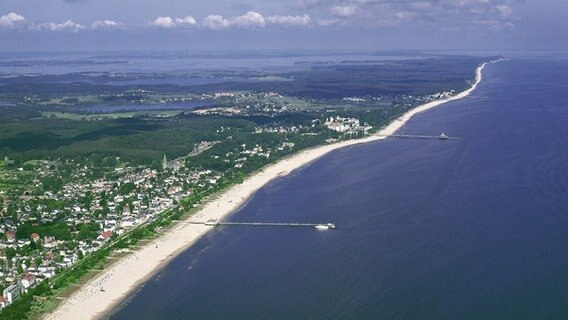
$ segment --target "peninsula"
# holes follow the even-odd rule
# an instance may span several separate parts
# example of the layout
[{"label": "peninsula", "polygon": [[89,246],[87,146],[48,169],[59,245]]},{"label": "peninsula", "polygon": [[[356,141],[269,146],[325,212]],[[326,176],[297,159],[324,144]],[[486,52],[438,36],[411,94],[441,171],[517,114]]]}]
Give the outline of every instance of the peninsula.
[{"label": "peninsula", "polygon": [[[48,315],[43,319],[73,320],[78,319],[76,315],[81,315],[80,319],[91,319],[100,318],[109,313],[165,264],[178,254],[188,248],[213,227],[179,222],[174,229],[124,258],[99,274],[61,304],[55,311]],[[188,219],[211,220],[221,220],[245,203],[247,199],[263,186],[270,181],[308,164],[334,150],[358,144],[381,140],[386,136],[393,134],[415,115],[446,103],[466,97],[473,92],[482,79],[482,72],[487,63],[484,63],[477,68],[475,81],[470,88],[460,93],[445,99],[429,102],[412,109],[373,135],[361,139],[349,140],[312,148],[286,158],[261,170],[244,180],[241,184],[233,186],[224,192],[216,199],[208,203]]]},{"label": "peninsula", "polygon": [[[119,302],[169,260],[209,230],[211,224],[190,226],[187,219],[197,222],[222,219],[237,208],[267,182],[311,162],[334,149],[389,137],[414,114],[466,95],[478,84],[483,63],[500,59],[496,57],[409,55],[386,59],[379,54],[369,61],[356,56],[341,62],[333,55],[322,57],[331,61],[303,61],[306,56],[282,56],[297,61],[290,66],[261,71],[254,64],[246,69],[189,73],[123,73],[112,71],[118,60],[105,61],[110,57],[93,58],[109,71],[30,76],[16,73],[0,79],[0,121],[3,129],[0,133],[0,230],[5,235],[0,244],[6,264],[0,284],[4,301],[0,315],[12,318],[49,316],[55,308],[54,318],[65,318],[63,312],[76,305],[88,319]],[[273,55],[256,57],[254,61],[273,60]],[[162,69],[169,68],[148,57]],[[227,59],[231,56],[220,56],[207,59]],[[453,139],[444,134],[435,139]]]}]

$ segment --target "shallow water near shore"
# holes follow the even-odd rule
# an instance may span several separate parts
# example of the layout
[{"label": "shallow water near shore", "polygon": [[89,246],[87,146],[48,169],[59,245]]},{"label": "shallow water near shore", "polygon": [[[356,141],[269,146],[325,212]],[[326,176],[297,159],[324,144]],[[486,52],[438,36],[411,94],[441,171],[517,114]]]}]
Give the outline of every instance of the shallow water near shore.
[{"label": "shallow water near shore", "polygon": [[485,68],[483,81],[471,95],[415,116],[398,132],[406,134],[438,135],[442,132],[465,139],[458,141],[391,139],[336,150],[310,165],[265,186],[242,208],[230,217],[229,221],[312,222],[335,222],[337,231],[319,231],[309,228],[261,227],[223,227],[216,229],[172,261],[114,314],[110,319],[370,319],[508,319],[561,318],[568,314],[568,205],[568,97],[565,93],[568,76],[568,62],[513,60],[490,65]]}]

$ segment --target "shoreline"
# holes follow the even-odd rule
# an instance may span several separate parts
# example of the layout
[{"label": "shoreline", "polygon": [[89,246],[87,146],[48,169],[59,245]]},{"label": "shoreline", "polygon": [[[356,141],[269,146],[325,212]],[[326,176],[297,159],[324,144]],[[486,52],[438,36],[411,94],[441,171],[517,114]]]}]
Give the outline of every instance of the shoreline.
[{"label": "shoreline", "polygon": [[[205,204],[195,213],[186,219],[179,222],[165,234],[152,241],[113,264],[107,269],[87,282],[82,287],[50,313],[40,318],[45,319],[72,320],[79,319],[96,319],[108,317],[131,293],[135,292],[149,279],[180,253],[186,250],[215,227],[185,223],[190,220],[206,221],[210,219],[222,220],[244,205],[253,194],[272,180],[290,173],[313,162],[332,151],[345,147],[385,139],[385,135],[393,134],[407,123],[414,115],[446,103],[464,98],[473,92],[481,81],[483,68],[492,61],[484,63],[476,68],[475,83],[468,89],[446,99],[432,101],[416,107],[402,115],[374,134],[360,139],[350,140],[311,148],[285,158],[260,170],[244,180],[241,184],[233,186],[221,193],[217,199]],[[100,287],[104,287],[105,291],[101,291]]]}]

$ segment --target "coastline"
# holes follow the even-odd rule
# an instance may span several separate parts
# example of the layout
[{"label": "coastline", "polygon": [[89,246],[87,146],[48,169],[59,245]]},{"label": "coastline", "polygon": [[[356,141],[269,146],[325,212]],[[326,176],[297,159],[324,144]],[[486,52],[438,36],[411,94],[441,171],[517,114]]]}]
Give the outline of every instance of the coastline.
[{"label": "coastline", "polygon": [[[156,239],[129,255],[123,258],[89,281],[48,315],[42,319],[98,319],[108,315],[129,295],[137,289],[175,256],[192,245],[214,227],[210,226],[189,224],[181,221],[165,234]],[[400,129],[412,116],[440,105],[466,97],[476,89],[482,78],[482,72],[487,62],[477,67],[475,82],[470,88],[446,99],[429,102],[414,108],[395,120],[373,135],[359,139],[343,141],[338,143],[320,146],[305,150],[266,167],[246,179],[243,183],[231,187],[225,191],[216,199],[204,205],[200,210],[185,221],[193,219],[204,221],[211,219],[220,220],[226,217],[239,208],[258,190],[274,179],[287,174],[316,160],[334,150],[348,146],[380,140]],[[99,287],[104,287],[105,291],[101,291]]]}]

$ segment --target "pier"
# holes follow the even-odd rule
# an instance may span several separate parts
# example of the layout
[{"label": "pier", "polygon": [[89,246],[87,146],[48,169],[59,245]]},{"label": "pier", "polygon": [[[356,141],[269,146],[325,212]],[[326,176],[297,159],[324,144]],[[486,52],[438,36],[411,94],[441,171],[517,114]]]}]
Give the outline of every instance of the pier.
[{"label": "pier", "polygon": [[414,139],[427,139],[448,140],[463,140],[462,138],[454,137],[450,137],[442,133],[442,134],[437,136],[419,135],[409,135],[399,134],[383,135],[379,135],[386,138],[393,138]]},{"label": "pier", "polygon": [[318,224],[312,223],[290,223],[282,222],[284,223],[268,222],[220,222],[213,220],[212,220],[206,222],[190,221],[186,222],[190,224],[195,224],[211,226],[248,226],[271,227],[308,227],[318,229],[320,230],[335,229],[336,227],[334,223],[322,223]]}]

